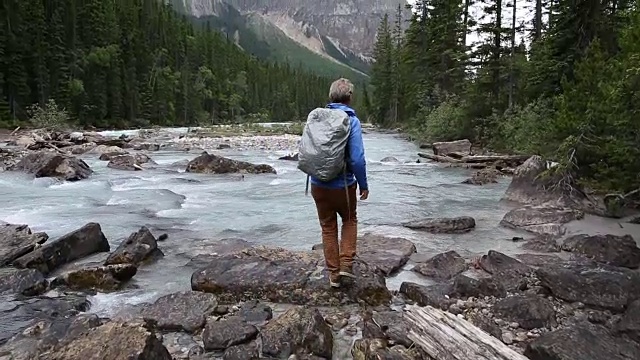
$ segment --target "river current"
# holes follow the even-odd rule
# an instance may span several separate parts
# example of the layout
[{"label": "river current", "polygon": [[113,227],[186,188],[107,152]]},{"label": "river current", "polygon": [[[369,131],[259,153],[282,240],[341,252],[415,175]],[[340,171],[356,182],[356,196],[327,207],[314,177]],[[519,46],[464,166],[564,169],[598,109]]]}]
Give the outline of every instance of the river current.
[{"label": "river current", "polygon": [[[35,231],[45,231],[54,239],[89,222],[99,223],[114,250],[122,240],[142,226],[146,226],[157,236],[166,232],[170,237],[159,244],[166,256],[154,264],[140,268],[133,281],[133,287],[125,291],[111,294],[98,294],[92,298],[92,312],[108,315],[126,303],[149,301],[167,293],[190,289],[190,275],[194,270],[185,266],[193,256],[206,251],[206,246],[224,238],[240,238],[259,244],[298,250],[310,250],[313,245],[320,242],[320,231],[312,198],[305,195],[305,175],[296,168],[296,162],[277,160],[289,152],[259,150],[239,151],[232,148],[214,151],[229,158],[272,165],[277,171],[277,175],[215,175],[184,173],[185,161],[195,158],[200,151],[160,151],[148,153],[157,164],[155,168],[137,172],[120,171],[109,168],[94,155],[81,155],[95,172],[89,179],[76,182],[61,182],[46,178],[34,179],[28,175],[10,172],[0,173],[0,220],[11,223],[27,224]],[[517,246],[511,239],[516,233],[499,225],[499,221],[511,207],[500,200],[510,181],[507,177],[494,184],[479,186],[461,184],[472,172],[465,169],[445,168],[429,162],[417,163],[418,146],[391,134],[368,133],[364,136],[371,196],[358,204],[359,234],[370,233],[407,238],[415,243],[421,258],[454,249],[464,256],[478,255],[492,249],[508,253],[516,252]],[[474,217],[478,227],[467,234],[447,235],[412,231],[401,226],[401,222],[426,217],[454,217],[464,215]],[[403,280],[425,282],[412,272],[406,271],[388,280],[388,286],[396,290]],[[99,254],[80,262],[101,261],[107,254]],[[380,162],[384,157],[396,157],[399,162]],[[123,132],[106,132],[118,137]]]}]

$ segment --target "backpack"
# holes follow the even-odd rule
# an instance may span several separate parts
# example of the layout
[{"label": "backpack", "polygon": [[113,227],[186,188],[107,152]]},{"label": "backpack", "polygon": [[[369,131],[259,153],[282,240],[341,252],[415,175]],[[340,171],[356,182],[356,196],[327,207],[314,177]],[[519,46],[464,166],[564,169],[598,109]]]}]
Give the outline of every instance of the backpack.
[{"label": "backpack", "polygon": [[350,132],[350,117],[344,110],[325,108],[316,108],[308,114],[307,121],[303,131],[299,147],[298,169],[307,174],[307,189],[310,175],[324,182],[329,181],[335,178],[346,170],[346,147]]}]

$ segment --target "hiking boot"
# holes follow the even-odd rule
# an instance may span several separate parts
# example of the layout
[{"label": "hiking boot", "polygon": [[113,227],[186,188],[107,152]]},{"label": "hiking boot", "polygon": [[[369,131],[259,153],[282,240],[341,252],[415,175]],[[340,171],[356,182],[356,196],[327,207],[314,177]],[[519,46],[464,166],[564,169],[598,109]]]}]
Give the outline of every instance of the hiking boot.
[{"label": "hiking boot", "polygon": [[335,276],[331,275],[330,277],[329,275],[329,283],[332,288],[339,288],[340,286],[339,280],[339,276]]},{"label": "hiking boot", "polygon": [[339,273],[340,276],[342,276],[350,278],[355,279],[356,277],[353,273],[352,269],[343,268]]}]

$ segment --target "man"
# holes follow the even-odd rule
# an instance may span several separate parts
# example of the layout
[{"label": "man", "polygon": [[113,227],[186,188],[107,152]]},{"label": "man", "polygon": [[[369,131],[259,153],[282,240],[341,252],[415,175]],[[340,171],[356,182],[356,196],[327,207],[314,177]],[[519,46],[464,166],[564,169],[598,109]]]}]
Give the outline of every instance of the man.
[{"label": "man", "polygon": [[[333,180],[324,182],[312,176],[311,181],[311,193],[316,205],[318,216],[322,231],[322,239],[326,264],[330,277],[330,286],[339,287],[340,276],[353,277],[353,259],[356,253],[357,227],[357,213],[356,183],[360,191],[360,200],[366,200],[368,196],[368,189],[364,148],[361,125],[354,110],[350,107],[354,86],[349,80],[342,78],[332,82],[329,93],[330,104],[326,107],[342,110],[350,117],[350,130],[346,146],[347,168],[346,174],[341,174]],[[337,215],[340,215],[342,221],[341,240],[338,243],[338,236]]]}]

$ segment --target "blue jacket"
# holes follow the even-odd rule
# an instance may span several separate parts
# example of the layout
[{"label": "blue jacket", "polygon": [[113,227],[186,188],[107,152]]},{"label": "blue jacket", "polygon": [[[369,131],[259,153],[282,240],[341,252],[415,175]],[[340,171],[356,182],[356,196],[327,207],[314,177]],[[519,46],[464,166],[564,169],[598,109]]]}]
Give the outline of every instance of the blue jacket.
[{"label": "blue jacket", "polygon": [[[366,162],[360,121],[356,115],[353,109],[346,105],[338,103],[331,103],[326,106],[332,109],[339,109],[344,111],[350,116],[350,133],[346,147],[347,157],[347,172],[346,177],[348,187],[357,181],[358,185],[361,190],[368,190],[367,176],[366,171]],[[329,188],[340,189],[345,187],[345,176],[341,174],[334,179],[327,182],[323,182],[313,177],[310,178],[312,184],[323,187]]]}]

